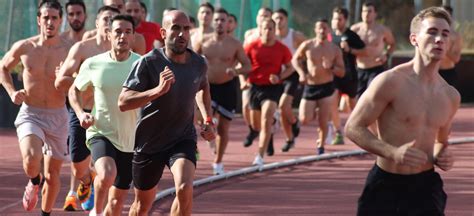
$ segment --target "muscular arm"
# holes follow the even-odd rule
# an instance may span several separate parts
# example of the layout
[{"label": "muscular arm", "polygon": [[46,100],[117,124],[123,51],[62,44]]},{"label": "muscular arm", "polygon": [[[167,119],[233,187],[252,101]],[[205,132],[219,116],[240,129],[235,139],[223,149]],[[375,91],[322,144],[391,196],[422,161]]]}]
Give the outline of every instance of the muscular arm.
[{"label": "muscular arm", "polygon": [[282,80],[286,79],[287,78],[293,73],[294,73],[294,69],[291,62],[289,62],[283,66],[286,66],[283,68],[285,68],[280,74],[279,79]]},{"label": "muscular arm", "polygon": [[207,79],[207,75],[205,75],[205,77],[202,82],[202,86],[201,90],[197,93],[195,98],[196,102],[197,105],[203,117],[203,119],[207,119],[212,116],[211,100],[210,89],[209,84]]},{"label": "muscular arm", "polygon": [[121,92],[119,96],[118,103],[119,108],[122,112],[139,108],[144,106],[151,101],[156,99],[161,96],[157,90],[159,89],[155,88],[142,92],[135,91],[124,87]]},{"label": "muscular arm", "polygon": [[12,100],[15,104],[21,104],[22,101],[19,101],[15,102],[15,93],[17,92],[13,84],[12,77],[10,73],[10,72],[20,61],[20,57],[24,52],[24,48],[26,41],[19,41],[14,44],[10,50],[5,55],[0,63],[1,67],[0,70],[0,83],[5,89]]},{"label": "muscular arm", "polygon": [[[345,127],[346,136],[356,144],[366,150],[379,156],[390,159],[394,157],[395,147],[377,138],[374,134],[369,131],[368,127],[376,121],[383,111],[393,98],[394,86],[390,83],[389,83],[386,75],[382,74],[374,79],[374,80],[367,90],[359,100]],[[389,91],[386,89],[392,89]]]},{"label": "muscular arm", "polygon": [[79,71],[80,64],[82,63],[82,56],[80,52],[80,47],[79,43],[78,43],[73,46],[69,52],[67,57],[64,62],[60,68],[58,75],[56,76],[55,85],[56,89],[66,92],[74,82],[73,74]]},{"label": "muscular arm", "polygon": [[339,77],[344,77],[345,73],[345,69],[342,55],[342,51],[338,48],[336,48],[336,56],[332,71],[333,73],[334,74]]},{"label": "muscular arm", "polygon": [[240,64],[239,63],[236,69],[235,69],[237,74],[241,75],[242,74],[248,74],[251,70],[251,63],[245,52],[243,48],[239,42],[238,49],[236,55],[237,60]]},{"label": "muscular arm", "polygon": [[69,102],[74,111],[78,117],[82,115],[84,112],[83,107],[82,109],[83,105],[81,94],[81,92],[75,85],[71,85],[68,91],[68,94]]},{"label": "muscular arm", "polygon": [[386,27],[385,26],[384,37],[384,41],[386,44],[386,53],[387,57],[393,54],[394,50],[395,52],[396,44],[395,39],[391,31],[391,30]]},{"label": "muscular arm", "polygon": [[305,56],[305,52],[307,48],[309,41],[305,41],[298,47],[293,56],[291,61],[292,65],[300,77],[305,77],[305,72],[303,66],[301,62],[306,58]]}]

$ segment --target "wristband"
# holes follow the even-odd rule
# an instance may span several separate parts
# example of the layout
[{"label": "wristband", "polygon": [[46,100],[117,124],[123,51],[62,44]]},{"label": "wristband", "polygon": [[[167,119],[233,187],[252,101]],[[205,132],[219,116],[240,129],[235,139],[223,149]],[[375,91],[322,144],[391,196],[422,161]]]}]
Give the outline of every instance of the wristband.
[{"label": "wristband", "polygon": [[210,116],[208,116],[205,121],[205,124],[209,125],[213,124],[212,117]]}]

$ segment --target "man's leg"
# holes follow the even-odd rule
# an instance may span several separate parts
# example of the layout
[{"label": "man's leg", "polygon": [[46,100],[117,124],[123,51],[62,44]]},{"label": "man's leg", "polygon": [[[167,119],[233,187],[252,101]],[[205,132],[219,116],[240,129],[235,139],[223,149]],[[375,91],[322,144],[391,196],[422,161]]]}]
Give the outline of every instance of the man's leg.
[{"label": "man's leg", "polygon": [[109,189],[108,196],[108,201],[104,211],[105,215],[118,216],[122,215],[122,210],[126,196],[127,196],[129,190],[127,189],[120,189],[114,186],[113,186]]},{"label": "man's leg", "polygon": [[307,125],[308,123],[314,119],[316,106],[316,102],[311,100],[302,99],[299,108],[299,117],[300,121],[303,125]]},{"label": "man's leg", "polygon": [[330,119],[331,115],[331,108],[333,105],[333,97],[331,96],[327,96],[329,97],[322,98],[317,101],[317,102],[319,109],[318,113],[319,131],[319,140],[320,140],[318,148],[324,148],[325,144],[326,144],[325,141],[328,134],[328,120]]},{"label": "man's leg", "polygon": [[193,182],[195,171],[195,165],[189,160],[182,158],[178,158],[174,163],[171,168],[171,172],[172,172],[176,190],[176,196],[174,200],[172,205],[170,215],[191,215],[193,200]]},{"label": "man's leg", "polygon": [[60,174],[61,166],[63,161],[61,160],[55,159],[50,156],[44,155],[44,161],[45,183],[43,187],[42,194],[42,203],[41,207],[42,211],[47,212],[51,212],[56,200],[58,194],[60,189]]},{"label": "man's leg", "polygon": [[279,103],[279,107],[281,111],[281,125],[286,136],[287,141],[288,140],[294,140],[295,136],[293,133],[292,129],[292,125],[297,123],[297,119],[293,113],[292,110],[293,96],[285,93],[281,96]]},{"label": "man's leg", "polygon": [[216,146],[216,152],[217,154],[215,158],[214,163],[221,163],[228,143],[229,137],[228,133],[229,131],[230,123],[231,121],[221,115],[219,115],[219,119],[217,127]]},{"label": "man's leg", "polygon": [[152,189],[146,190],[140,190],[136,188],[135,189],[135,198],[133,203],[130,208],[129,216],[148,216],[148,212],[149,212],[151,208],[157,191],[157,187],[153,187]]},{"label": "man's leg", "polygon": [[23,206],[25,210],[30,211],[35,208],[38,200],[38,193],[40,189],[40,184],[42,179],[40,174],[41,172],[41,159],[43,158],[42,149],[43,142],[38,136],[34,135],[28,135],[20,140],[20,151],[22,156],[23,168],[25,173],[28,177],[30,179],[25,190],[23,197]]},{"label": "man's leg", "polygon": [[273,101],[269,100],[264,100],[261,109],[261,116],[260,118],[261,126],[259,138],[259,153],[262,158],[267,148],[270,140],[272,123],[273,123],[273,116],[275,112],[277,107],[277,103]]},{"label": "man's leg", "polygon": [[116,178],[117,170],[115,162],[113,158],[109,156],[103,156],[96,160],[94,164],[97,174],[94,181],[94,187],[95,191],[94,198],[94,203],[95,205],[93,210],[97,214],[101,214],[104,210],[105,205],[107,196],[109,189],[113,184]]}]

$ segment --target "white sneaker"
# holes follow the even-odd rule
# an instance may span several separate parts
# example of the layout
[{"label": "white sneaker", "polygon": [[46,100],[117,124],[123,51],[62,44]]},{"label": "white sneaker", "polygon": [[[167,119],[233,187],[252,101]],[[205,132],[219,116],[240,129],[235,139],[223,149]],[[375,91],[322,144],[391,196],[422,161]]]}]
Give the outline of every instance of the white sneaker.
[{"label": "white sneaker", "polygon": [[264,161],[262,157],[261,158],[260,154],[257,154],[257,155],[254,160],[252,164],[254,166],[262,166],[264,165]]},{"label": "white sneaker", "polygon": [[334,126],[332,122],[329,122],[328,125],[328,129],[327,136],[325,142],[326,143],[328,144],[333,142],[333,136],[335,129],[334,131]]},{"label": "white sneaker", "polygon": [[213,170],[213,174],[216,175],[220,175],[225,173],[223,163],[213,163],[212,166]]}]

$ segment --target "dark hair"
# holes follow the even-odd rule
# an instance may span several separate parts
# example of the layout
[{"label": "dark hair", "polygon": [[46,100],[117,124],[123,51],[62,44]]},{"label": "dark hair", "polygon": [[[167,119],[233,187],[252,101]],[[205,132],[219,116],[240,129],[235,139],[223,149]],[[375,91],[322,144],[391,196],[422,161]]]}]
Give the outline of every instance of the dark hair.
[{"label": "dark hair", "polygon": [[102,12],[109,11],[120,14],[120,12],[116,7],[108,6],[103,6],[99,8],[97,14],[101,14]]},{"label": "dark hair", "polygon": [[223,8],[219,8],[217,9],[216,9],[215,13],[223,13],[227,15],[228,17],[229,15],[229,13]]},{"label": "dark hair", "polygon": [[141,2],[139,2],[141,7],[144,9],[145,13],[145,15],[148,11],[147,12],[147,7],[145,3],[140,1]]},{"label": "dark hair", "polygon": [[176,10],[177,10],[177,8],[173,7],[168,7],[163,10],[171,11]]},{"label": "dark hair", "polygon": [[370,1],[365,1],[367,2],[364,2],[362,6],[365,7],[373,7],[375,12],[376,10],[377,12],[377,9],[374,2]]},{"label": "dark hair", "polygon": [[263,7],[258,10],[263,10],[268,12],[273,13],[273,12],[270,8],[266,7]]},{"label": "dark hair", "polygon": [[333,13],[335,13],[342,14],[345,19],[347,20],[348,18],[349,13],[347,9],[345,8],[340,7],[336,7],[333,9]]},{"label": "dark hair", "polygon": [[274,12],[274,13],[278,13],[282,14],[286,17],[288,17],[288,13],[285,9],[281,8],[280,8],[275,11]]},{"label": "dark hair", "polygon": [[132,25],[133,32],[135,32],[136,23],[135,22],[132,16],[131,16],[127,14],[117,14],[119,15],[115,15],[111,20],[109,24],[110,26],[111,27],[114,21],[127,21],[131,23]]},{"label": "dark hair", "polygon": [[235,20],[236,24],[238,20],[237,19],[236,15],[232,14],[229,14],[229,17],[231,17]]},{"label": "dark hair", "polygon": [[40,12],[42,8],[50,8],[55,9],[59,11],[59,17],[63,18],[62,17],[62,7],[60,3],[56,0],[44,0],[39,4],[38,9],[37,16],[39,17],[41,16],[41,12]]},{"label": "dark hair", "polygon": [[194,17],[190,16],[188,16],[190,22],[194,24],[195,25],[196,25],[196,21]]},{"label": "dark hair", "polygon": [[450,14],[444,9],[440,7],[430,7],[428,8],[423,10],[418,13],[412,20],[410,26],[410,31],[411,33],[415,33],[419,30],[421,22],[425,19],[431,17],[438,18],[446,20],[450,26],[452,22]]},{"label": "dark hair", "polygon": [[200,3],[199,8],[204,7],[208,7],[212,12],[213,14],[215,10],[213,5],[211,3],[207,2],[206,2],[201,4]]},{"label": "dark hair", "polygon": [[442,8],[446,10],[448,13],[449,11],[449,13],[452,17],[453,12],[453,8],[451,6],[447,5],[443,5]]},{"label": "dark hair", "polygon": [[82,1],[84,0],[69,0],[65,5],[65,9],[67,13],[67,10],[68,6],[73,5],[78,5],[82,7],[85,14],[86,12],[86,7],[84,2]]},{"label": "dark hair", "polygon": [[323,22],[324,23],[329,24],[328,20],[324,18],[320,18],[318,19],[317,19],[315,23],[319,22]]}]

